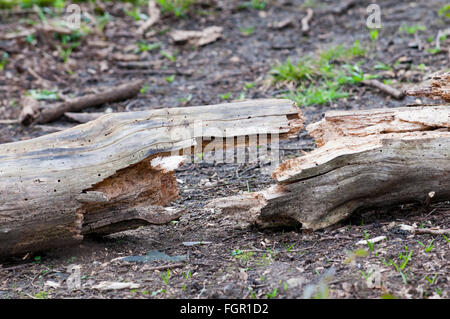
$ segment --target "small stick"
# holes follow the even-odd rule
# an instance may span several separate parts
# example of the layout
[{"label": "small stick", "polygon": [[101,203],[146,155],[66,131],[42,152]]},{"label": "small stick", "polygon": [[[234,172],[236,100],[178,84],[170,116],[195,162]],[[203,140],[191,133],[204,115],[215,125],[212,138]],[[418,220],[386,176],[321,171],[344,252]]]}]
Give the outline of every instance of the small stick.
[{"label": "small stick", "polygon": [[405,96],[404,92],[403,92],[388,85],[384,84],[377,80],[372,79],[370,80],[366,80],[362,81],[363,84],[377,88],[385,93],[390,95],[394,97],[396,99],[401,99]]},{"label": "small stick", "polygon": [[428,228],[416,228],[416,227],[403,224],[399,225],[402,230],[408,231],[413,234],[430,234],[437,235],[450,234],[450,229],[446,229]]},{"label": "small stick", "polygon": [[91,94],[69,100],[52,107],[49,107],[42,110],[35,122],[43,124],[48,123],[57,119],[67,112],[73,112],[80,111],[86,108],[128,99],[137,96],[144,81],[140,80],[135,81],[111,88],[103,92],[96,94]]},{"label": "small stick", "polygon": [[310,30],[309,23],[313,16],[314,12],[310,7],[309,9],[308,7],[306,16],[301,20],[302,30],[303,33],[307,33]]},{"label": "small stick", "polygon": [[182,263],[177,263],[175,264],[170,264],[159,266],[152,267],[148,268],[144,268],[142,269],[146,271],[163,270],[177,268],[183,267],[186,264]]}]

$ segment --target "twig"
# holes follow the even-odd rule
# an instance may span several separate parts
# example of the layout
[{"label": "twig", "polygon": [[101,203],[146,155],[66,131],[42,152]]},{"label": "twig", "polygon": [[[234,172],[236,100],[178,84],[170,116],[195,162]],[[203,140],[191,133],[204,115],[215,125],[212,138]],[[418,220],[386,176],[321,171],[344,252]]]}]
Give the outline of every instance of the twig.
[{"label": "twig", "polygon": [[103,92],[96,94],[90,94],[61,103],[54,106],[43,109],[34,123],[47,123],[57,119],[65,113],[68,112],[73,112],[80,111],[86,108],[128,99],[133,97],[138,94],[143,83],[142,79],[133,82],[124,84],[116,87],[111,88]]},{"label": "twig", "polygon": [[387,94],[388,94],[392,96],[396,99],[402,99],[405,95],[405,93],[392,87],[382,83],[377,80],[372,79],[370,80],[366,80],[362,81],[363,84],[377,88]]},{"label": "twig", "polygon": [[411,226],[403,224],[399,225],[402,230],[408,231],[413,234],[428,234],[437,235],[450,234],[450,229],[427,228],[416,228],[415,226]]},{"label": "twig", "polygon": [[183,263],[179,263],[175,264],[171,264],[159,266],[152,267],[148,268],[144,268],[145,272],[146,271],[163,270],[177,268],[184,267],[185,264]]},{"label": "twig", "polygon": [[309,9],[308,7],[306,16],[301,20],[302,30],[303,33],[307,33],[310,29],[309,24],[313,16],[314,12],[310,7]]}]

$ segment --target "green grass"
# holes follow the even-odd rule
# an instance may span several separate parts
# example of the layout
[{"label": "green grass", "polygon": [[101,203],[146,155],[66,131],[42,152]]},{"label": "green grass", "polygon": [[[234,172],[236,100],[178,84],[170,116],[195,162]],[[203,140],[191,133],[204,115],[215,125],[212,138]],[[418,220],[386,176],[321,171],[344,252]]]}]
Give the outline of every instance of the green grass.
[{"label": "green grass", "polygon": [[296,89],[288,92],[281,97],[293,100],[298,104],[303,105],[321,104],[342,98],[348,97],[348,93],[342,90],[344,86],[350,84],[357,84],[368,78],[373,78],[373,76],[364,74],[358,63],[354,63],[353,60],[366,56],[366,50],[362,48],[358,39],[350,48],[342,45],[337,45],[319,53],[318,57],[304,56],[294,64],[289,57],[284,63],[280,63],[272,67],[269,73],[274,84],[283,84],[296,85]]},{"label": "green grass", "polygon": [[240,32],[245,36],[249,36],[254,32],[255,28],[255,27],[252,26],[247,28],[240,27]]},{"label": "green grass", "polygon": [[138,48],[135,51],[135,53],[141,52],[152,51],[156,49],[159,49],[162,45],[162,43],[161,42],[151,43],[147,43],[143,41],[138,41],[137,44]]},{"label": "green grass", "polygon": [[177,17],[185,17],[192,4],[194,4],[195,0],[156,0],[157,2],[160,6],[163,13],[170,13],[176,16]]},{"label": "green grass", "polygon": [[419,31],[425,31],[426,29],[426,27],[422,25],[414,25],[410,26],[406,25],[403,25],[399,28],[399,32],[404,33],[404,32],[408,33],[412,35]]},{"label": "green grass", "polygon": [[253,0],[249,1],[246,1],[238,4],[238,10],[247,9],[265,10],[267,4],[266,3],[265,1],[257,0]]},{"label": "green grass", "polygon": [[27,92],[27,95],[29,95],[35,99],[36,100],[55,100],[59,99],[58,93],[56,91],[42,90],[36,90],[32,89]]},{"label": "green grass", "polygon": [[448,4],[443,6],[438,10],[438,14],[440,17],[442,16],[448,19],[450,19],[450,4]]},{"label": "green grass", "polygon": [[9,61],[9,56],[7,52],[3,52],[2,56],[1,54],[0,63],[0,70],[1,72],[8,63]]}]

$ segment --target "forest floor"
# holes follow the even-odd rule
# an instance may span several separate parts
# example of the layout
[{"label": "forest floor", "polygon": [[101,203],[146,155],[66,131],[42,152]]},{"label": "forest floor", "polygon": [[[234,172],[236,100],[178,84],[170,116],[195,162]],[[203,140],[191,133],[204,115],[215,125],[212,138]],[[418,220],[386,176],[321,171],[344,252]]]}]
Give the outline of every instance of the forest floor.
[{"label": "forest floor", "polygon": [[[359,65],[357,72],[376,75],[389,84],[400,89],[419,83],[436,71],[449,71],[450,39],[441,37],[440,50],[436,50],[436,35],[449,26],[449,19],[438,12],[448,1],[431,0],[414,2],[391,0],[381,2],[382,27],[377,35],[366,28],[367,7],[372,1],[346,1],[333,6],[334,1],[266,1],[263,9],[257,1],[245,8],[238,9],[240,1],[199,1],[191,7],[184,18],[164,13],[145,38],[134,33],[141,23],[138,12],[130,3],[106,2],[98,9],[89,4],[81,4],[83,11],[88,12],[85,29],[91,31],[67,38],[49,37],[41,34],[2,40],[2,35],[32,28],[43,17],[32,11],[14,12],[2,10],[0,16],[0,120],[16,119],[20,111],[20,101],[27,92],[44,99],[41,103],[52,103],[60,96],[77,96],[136,79],[144,79],[146,83],[137,98],[86,110],[86,112],[113,112],[222,103],[233,100],[281,97],[300,84],[287,81],[271,82],[274,67],[288,58],[294,63],[310,55],[315,57],[339,45],[346,47],[359,46],[364,52],[351,62]],[[174,204],[187,210],[180,219],[163,226],[148,226],[99,238],[86,238],[79,247],[59,249],[0,261],[0,298],[450,298],[450,243],[447,237],[440,235],[413,235],[399,228],[400,224],[450,228],[450,203],[432,203],[428,209],[416,204],[360,213],[329,229],[312,232],[295,227],[280,229],[236,228],[202,208],[209,199],[263,189],[271,184],[270,174],[264,162],[253,162],[244,164],[187,163],[176,172],[181,196]],[[308,123],[318,121],[326,111],[403,106],[431,101],[406,97],[399,101],[360,83],[347,83],[341,88],[347,96],[321,104],[299,105]],[[27,127],[3,121],[0,125],[0,144],[39,136],[78,124],[62,118],[52,124]],[[221,38],[204,46],[172,43],[169,34],[172,29],[200,30],[213,25],[223,27]],[[297,139],[281,142],[281,160],[301,155],[315,147],[311,138],[302,130]],[[131,283],[127,289],[102,290],[94,287],[103,281]],[[314,12],[309,31],[302,34],[300,22],[309,7]],[[385,235],[386,239],[371,245],[356,242]],[[129,61],[148,61],[146,68],[133,68]],[[143,256],[149,256],[128,263],[118,257]],[[82,282],[77,290],[71,287],[74,278]],[[139,12],[147,13],[144,3]],[[43,10],[44,15],[50,17],[52,12]]]}]

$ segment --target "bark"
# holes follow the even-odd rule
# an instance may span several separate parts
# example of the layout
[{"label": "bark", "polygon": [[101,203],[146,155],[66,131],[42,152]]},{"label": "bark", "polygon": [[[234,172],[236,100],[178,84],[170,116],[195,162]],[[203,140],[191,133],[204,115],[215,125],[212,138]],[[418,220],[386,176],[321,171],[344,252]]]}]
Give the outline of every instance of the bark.
[{"label": "bark", "polygon": [[253,223],[266,227],[287,225],[301,223],[302,227],[315,230],[330,226],[342,220],[357,211],[381,208],[412,202],[424,203],[432,192],[434,201],[450,200],[450,106],[443,105],[434,107],[389,109],[363,111],[329,112],[321,122],[311,125],[307,128],[318,141],[320,147],[302,157],[294,158],[283,163],[271,174],[277,183],[265,191],[228,198],[212,200],[206,207],[220,214],[234,216],[236,225],[245,226]]},{"label": "bark", "polygon": [[[281,139],[297,135],[302,126],[303,120],[297,107],[287,100],[256,100],[244,102],[184,108],[169,108],[146,111],[107,114],[93,121],[70,129],[29,140],[0,145],[0,255],[9,255],[75,244],[81,241],[85,234],[107,234],[148,224],[162,224],[179,217],[183,210],[165,207],[179,195],[174,170],[185,160],[181,155],[191,154],[192,150],[202,152],[209,145],[201,138],[213,136],[219,141],[225,132],[234,140],[233,146],[249,142],[249,134],[278,134]],[[223,143],[215,141],[215,147],[224,147]],[[198,130],[199,120],[202,125]]]}]

